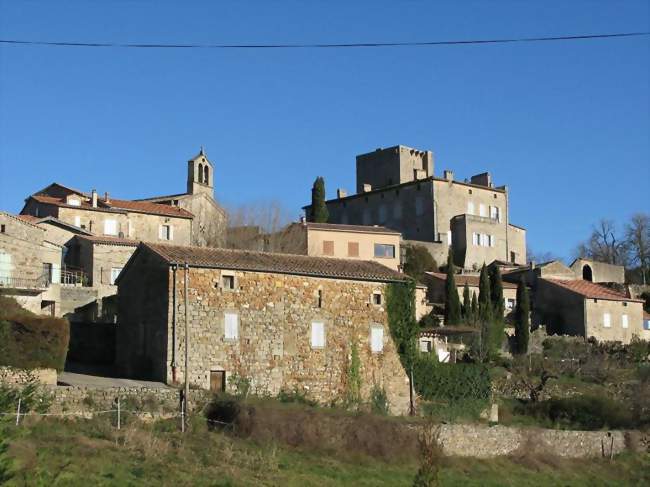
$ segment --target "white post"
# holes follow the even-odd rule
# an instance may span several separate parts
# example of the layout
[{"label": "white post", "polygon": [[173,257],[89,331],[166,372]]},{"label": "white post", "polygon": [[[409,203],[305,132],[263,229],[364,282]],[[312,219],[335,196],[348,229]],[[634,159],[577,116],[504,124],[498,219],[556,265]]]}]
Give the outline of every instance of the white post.
[{"label": "white post", "polygon": [[121,416],[120,403],[120,399],[118,395],[117,402],[117,429],[120,430],[121,426]]},{"label": "white post", "polygon": [[180,402],[180,408],[181,426],[181,430],[183,434],[185,432],[185,428],[184,411],[185,407],[184,403],[185,401],[184,396]]},{"label": "white post", "polygon": [[185,359],[184,368],[185,375],[183,409],[183,418],[186,419],[188,411],[189,389],[189,331],[188,308],[189,303],[188,296],[189,266],[186,262],[184,265],[184,295],[185,331]]},{"label": "white post", "polygon": [[16,426],[20,425],[19,424],[20,418],[21,402],[21,398],[19,397],[17,409],[16,418]]}]

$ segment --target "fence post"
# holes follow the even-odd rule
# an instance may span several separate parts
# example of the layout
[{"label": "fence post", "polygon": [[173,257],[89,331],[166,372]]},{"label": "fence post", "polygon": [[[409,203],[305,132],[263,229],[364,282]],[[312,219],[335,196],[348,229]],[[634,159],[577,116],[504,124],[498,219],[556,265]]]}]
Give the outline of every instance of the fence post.
[{"label": "fence post", "polygon": [[185,431],[185,397],[183,393],[181,392],[180,410],[181,426],[181,432],[184,433]]},{"label": "fence post", "polygon": [[20,417],[21,403],[21,398],[19,397],[18,401],[16,417],[16,426],[19,426]]},{"label": "fence post", "polygon": [[120,399],[118,395],[117,400],[117,429],[120,430],[121,426],[121,418]]}]

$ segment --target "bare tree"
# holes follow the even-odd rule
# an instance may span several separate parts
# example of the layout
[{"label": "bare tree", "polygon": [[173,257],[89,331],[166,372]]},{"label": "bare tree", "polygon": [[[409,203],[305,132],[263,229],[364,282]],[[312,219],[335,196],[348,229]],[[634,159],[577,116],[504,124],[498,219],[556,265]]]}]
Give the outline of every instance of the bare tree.
[{"label": "bare tree", "polygon": [[643,284],[646,285],[646,276],[648,273],[650,262],[650,214],[638,213],[632,216],[625,229],[625,237],[631,263],[638,265],[641,271]]},{"label": "bare tree", "polygon": [[625,265],[627,256],[626,241],[618,237],[615,224],[612,220],[602,219],[593,227],[591,235],[586,241],[579,244],[576,250],[577,257],[588,258],[596,261],[619,265]]},{"label": "bare tree", "polygon": [[551,252],[537,252],[529,246],[527,248],[527,256],[526,254],[527,263],[535,262],[536,263],[541,263],[548,262],[556,260],[563,260],[555,254]]}]

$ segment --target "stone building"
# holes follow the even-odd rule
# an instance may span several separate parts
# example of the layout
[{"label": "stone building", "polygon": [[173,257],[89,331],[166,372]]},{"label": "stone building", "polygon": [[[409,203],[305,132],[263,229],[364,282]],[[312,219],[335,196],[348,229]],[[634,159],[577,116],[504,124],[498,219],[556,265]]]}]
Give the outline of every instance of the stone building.
[{"label": "stone building", "polygon": [[46,233],[45,229],[5,212],[0,211],[0,294],[14,298],[24,307],[32,312],[53,315],[59,315],[61,302],[61,267],[63,255],[63,246],[46,240]]},{"label": "stone building", "polygon": [[533,312],[533,322],[545,324],[549,333],[580,336],[587,338],[593,337],[600,341],[619,341],[623,343],[629,343],[633,337],[646,338],[643,332],[643,301],[630,298],[618,292],[598,284],[583,280],[568,280],[541,278],[537,280],[534,297]]},{"label": "stone building", "polygon": [[[441,273],[425,272],[429,301],[433,303],[445,303],[445,292],[446,274]],[[464,287],[467,283],[471,297],[474,292],[478,300],[479,295],[479,285],[480,275],[456,274],[454,277],[461,304],[463,301]],[[504,311],[506,316],[515,309],[516,303],[516,298],[517,284],[503,281]]]},{"label": "stone building", "polygon": [[625,270],[623,266],[616,265],[599,262],[588,259],[578,258],[569,266],[574,272],[577,279],[581,279],[598,283],[613,283],[624,284],[625,280]]},{"label": "stone building", "polygon": [[394,270],[400,270],[400,249],[401,235],[397,232],[384,227],[376,226],[350,225],[304,222],[289,225],[285,230],[270,238],[278,240],[277,250],[281,252],[323,257],[368,260],[373,260]]},{"label": "stone building", "polygon": [[[118,278],[117,364],[127,376],[176,383],[184,379],[184,327],[187,314],[189,333],[189,378],[192,385],[220,391],[230,387],[230,377],[248,378],[255,392],[276,395],[282,390],[299,391],[324,404],[344,397],[352,347],[356,345],[361,365],[362,396],[367,399],[374,385],[386,389],[392,412],[403,413],[408,409],[409,384],[390,334],[384,301],[387,283],[404,281],[405,276],[375,262],[257,252],[141,243]],[[185,278],[188,282],[187,309],[184,292]]]},{"label": "stone building", "polygon": [[[432,153],[399,145],[357,156],[357,194],[349,195],[343,190],[338,190],[336,199],[327,201],[330,223],[384,226],[401,233],[406,241],[415,241],[426,246],[437,262],[446,262],[449,245],[453,247],[456,265],[467,270],[498,259],[525,265],[526,251],[526,231],[510,223],[508,191],[506,186],[495,187],[489,173],[478,174],[465,181],[455,181],[453,171],[445,170],[442,178],[434,176],[434,159]],[[304,209],[309,212],[309,205]]]}]

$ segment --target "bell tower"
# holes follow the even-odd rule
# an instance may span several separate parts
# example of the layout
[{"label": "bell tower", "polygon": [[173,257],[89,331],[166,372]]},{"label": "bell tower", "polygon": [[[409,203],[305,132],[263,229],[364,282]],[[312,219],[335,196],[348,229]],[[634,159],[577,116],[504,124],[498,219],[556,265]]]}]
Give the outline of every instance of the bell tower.
[{"label": "bell tower", "polygon": [[204,193],[214,198],[213,180],[214,174],[212,163],[207,159],[203,147],[201,147],[199,154],[188,161],[187,188],[187,194],[195,194]]}]

